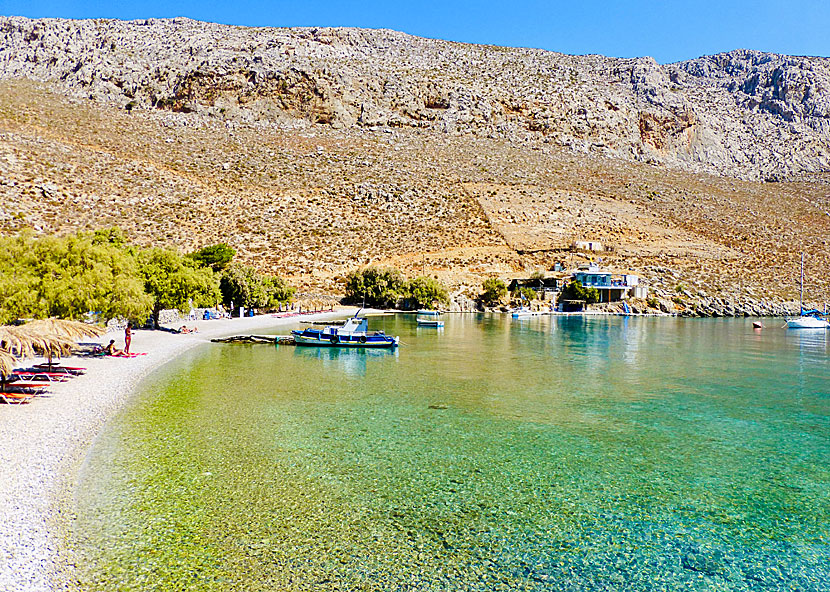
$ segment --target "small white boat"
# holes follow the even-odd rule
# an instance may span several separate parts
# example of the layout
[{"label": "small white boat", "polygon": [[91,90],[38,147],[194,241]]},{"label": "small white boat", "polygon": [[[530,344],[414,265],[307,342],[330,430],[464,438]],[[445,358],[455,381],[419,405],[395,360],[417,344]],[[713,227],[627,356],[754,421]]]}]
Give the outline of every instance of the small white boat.
[{"label": "small white boat", "polygon": [[444,321],[440,318],[443,313],[441,311],[425,310],[418,310],[416,317],[417,326],[443,328],[444,326]]},{"label": "small white boat", "polygon": [[525,307],[520,307],[512,310],[512,318],[517,319],[526,318],[536,316],[541,316],[548,313],[541,311],[534,311],[529,308]]},{"label": "small white boat", "polygon": [[816,310],[805,310],[803,306],[804,263],[804,255],[802,252],[801,259],[800,299],[800,316],[788,318],[786,322],[788,328],[795,329],[826,329],[830,328],[830,322],[821,316],[828,316]]}]

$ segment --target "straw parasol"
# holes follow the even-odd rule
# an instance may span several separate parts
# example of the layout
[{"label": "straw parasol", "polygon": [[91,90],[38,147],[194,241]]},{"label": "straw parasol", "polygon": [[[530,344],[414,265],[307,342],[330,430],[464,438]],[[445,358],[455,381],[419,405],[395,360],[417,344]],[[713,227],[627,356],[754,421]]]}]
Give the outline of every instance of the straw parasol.
[{"label": "straw parasol", "polygon": [[29,329],[26,334],[30,341],[31,349],[49,359],[50,363],[53,356],[60,358],[61,356],[70,354],[75,345],[75,343],[67,338],[55,335],[37,332]]},{"label": "straw parasol", "polygon": [[51,358],[69,354],[75,346],[75,341],[90,337],[98,337],[106,331],[99,327],[76,321],[65,320],[56,318],[49,318],[30,322],[20,327],[20,332],[30,339],[31,348],[45,356],[50,367],[53,365]]},{"label": "straw parasol", "polygon": [[86,338],[94,338],[102,335],[107,331],[100,327],[77,321],[54,318],[31,321],[21,328],[27,332],[34,332],[38,334],[54,336],[74,341]]},{"label": "straw parasol", "polygon": [[10,376],[17,362],[17,358],[6,351],[0,349],[0,381],[4,381],[6,377]]},{"label": "straw parasol", "polygon": [[31,341],[29,337],[25,332],[21,331],[20,327],[10,326],[0,326],[0,350],[23,357],[28,355],[32,355]]}]

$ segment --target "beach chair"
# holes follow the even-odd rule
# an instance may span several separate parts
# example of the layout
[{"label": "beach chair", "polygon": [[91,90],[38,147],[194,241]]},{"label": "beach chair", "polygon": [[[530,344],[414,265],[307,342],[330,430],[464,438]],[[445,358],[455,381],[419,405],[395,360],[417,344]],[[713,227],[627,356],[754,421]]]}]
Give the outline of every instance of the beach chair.
[{"label": "beach chair", "polygon": [[13,375],[30,382],[65,382],[75,376],[67,373],[43,372],[20,370],[13,371]]},{"label": "beach chair", "polygon": [[30,402],[36,395],[32,393],[14,393],[10,392],[0,391],[0,401],[6,404],[21,404]]}]

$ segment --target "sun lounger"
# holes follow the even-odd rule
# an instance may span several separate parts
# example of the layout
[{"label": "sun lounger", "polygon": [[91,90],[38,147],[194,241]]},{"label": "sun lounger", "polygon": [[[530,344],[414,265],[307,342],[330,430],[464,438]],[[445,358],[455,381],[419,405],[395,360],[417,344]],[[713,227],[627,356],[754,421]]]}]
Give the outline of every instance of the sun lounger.
[{"label": "sun lounger", "polygon": [[19,370],[13,371],[13,375],[18,377],[22,380],[26,380],[32,382],[65,382],[75,376],[65,373],[43,372]]},{"label": "sun lounger", "polygon": [[66,373],[74,375],[80,375],[85,374],[87,368],[81,367],[74,367],[58,365],[42,364],[34,364],[31,369],[40,371],[55,372]]},{"label": "sun lounger", "polygon": [[81,375],[82,373],[73,372],[66,370],[53,369],[52,371],[45,371],[40,368],[34,367],[27,367],[29,368],[16,369],[13,374],[43,374],[61,377],[68,379]]},{"label": "sun lounger", "polygon": [[77,367],[61,365],[57,364],[42,363],[38,364],[34,364],[33,367],[44,369],[61,369],[71,371],[85,371],[88,369],[84,367]]},{"label": "sun lounger", "polygon": [[13,382],[9,382],[3,383],[0,389],[4,394],[13,393],[19,394],[22,393],[26,394],[30,393],[34,395],[46,393],[46,389],[44,383],[20,381],[15,381]]},{"label": "sun lounger", "polygon": [[35,397],[35,393],[15,393],[0,391],[0,401],[7,404],[18,404],[27,403],[31,401],[31,399]]}]

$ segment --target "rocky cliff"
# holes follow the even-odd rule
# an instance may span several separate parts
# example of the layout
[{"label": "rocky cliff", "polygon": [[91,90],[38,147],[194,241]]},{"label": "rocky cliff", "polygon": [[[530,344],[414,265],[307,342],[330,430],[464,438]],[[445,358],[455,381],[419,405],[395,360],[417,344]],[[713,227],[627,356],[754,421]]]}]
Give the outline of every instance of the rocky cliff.
[{"label": "rocky cliff", "polygon": [[[807,295],[820,306],[830,295],[830,175],[828,171],[828,61],[740,51],[662,67],[650,59],[625,60],[433,41],[393,32],[346,29],[255,29],[221,26],[182,19],[129,22],[0,19],[0,232],[70,232],[119,225],[135,243],[189,250],[222,241],[235,248],[244,262],[284,276],[306,293],[338,293],[342,274],[365,264],[396,266],[409,276],[428,274],[453,288],[461,303],[476,294],[484,277],[511,278],[599,257],[607,268],[640,274],[663,309],[681,313],[776,312],[772,304],[797,299],[800,256],[807,252]],[[573,247],[584,240],[601,242],[602,253],[583,253]]]},{"label": "rocky cliff", "polygon": [[292,29],[232,27],[183,19],[130,21],[98,20],[80,21],[0,17],[0,78],[27,78],[59,84],[72,93],[130,108],[199,112],[230,120],[270,122],[280,125],[319,124],[340,128],[385,126],[415,128],[519,142],[532,138],[580,151],[753,180],[781,180],[830,170],[830,58],[787,56],[743,50],[662,66],[650,58],[618,59],[594,55],[572,56],[545,51],[465,44],[419,38],[388,30],[301,28]]}]

